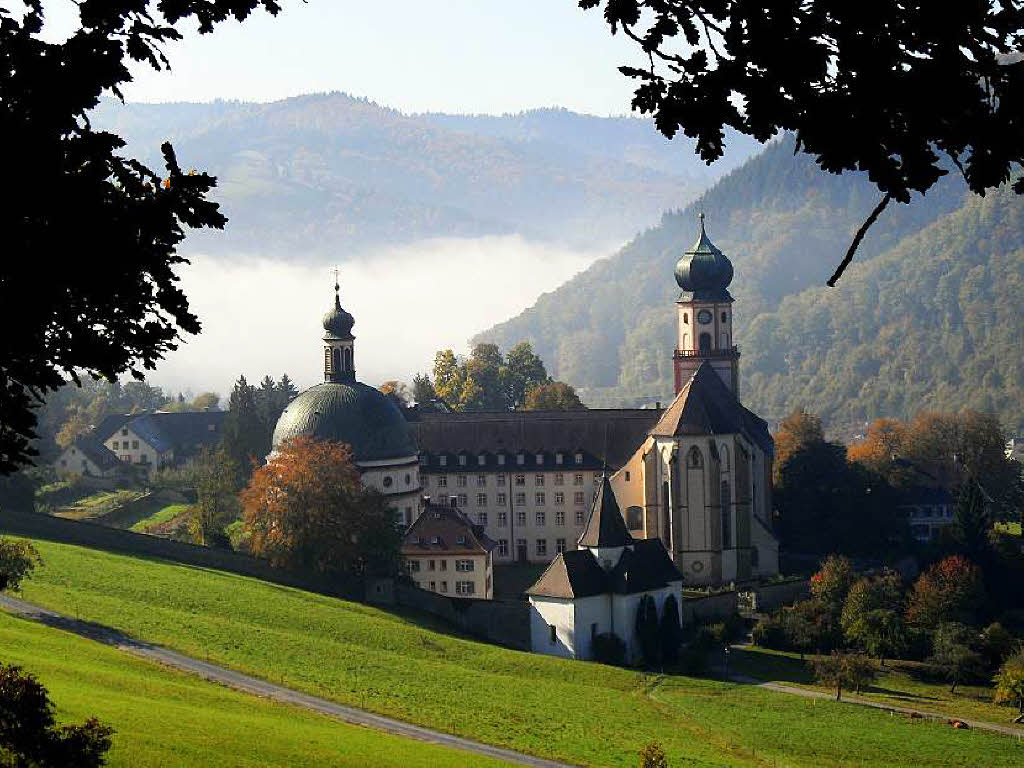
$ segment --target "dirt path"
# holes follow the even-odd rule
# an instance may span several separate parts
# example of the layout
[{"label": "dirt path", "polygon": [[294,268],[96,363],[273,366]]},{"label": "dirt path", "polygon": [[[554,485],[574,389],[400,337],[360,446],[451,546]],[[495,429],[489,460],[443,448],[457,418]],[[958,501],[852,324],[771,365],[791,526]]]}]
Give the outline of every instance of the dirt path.
[{"label": "dirt path", "polygon": [[182,671],[187,672],[240,691],[264,697],[323,714],[341,721],[405,737],[465,751],[514,764],[544,768],[572,768],[569,765],[477,742],[343,705],[278,685],[190,657],[165,648],[140,642],[113,628],[63,615],[24,601],[0,594],[0,608],[12,614],[70,632]]},{"label": "dirt path", "polygon": [[[1024,737],[1024,729],[1010,725],[959,717],[954,718],[950,716],[911,708],[906,708],[870,700],[844,692],[841,701],[843,702],[911,716],[917,716],[928,719],[944,722],[956,719],[973,728],[1021,738]],[[720,665],[715,668],[716,672],[732,682],[753,685],[774,691],[813,699],[834,701],[834,694],[795,686],[763,681],[743,675],[730,672],[726,674],[724,669]],[[742,644],[736,644],[731,647],[739,649],[746,647]]]}]

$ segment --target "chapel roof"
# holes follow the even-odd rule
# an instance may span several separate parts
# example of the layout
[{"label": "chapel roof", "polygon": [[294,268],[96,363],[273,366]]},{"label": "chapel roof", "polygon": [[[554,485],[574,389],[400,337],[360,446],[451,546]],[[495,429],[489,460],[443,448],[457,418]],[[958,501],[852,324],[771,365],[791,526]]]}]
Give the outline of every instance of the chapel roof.
[{"label": "chapel roof", "polygon": [[585,528],[577,543],[583,547],[613,547],[624,546],[634,541],[628,530],[606,473],[605,473],[599,488],[595,495]]},{"label": "chapel roof", "polygon": [[682,582],[683,576],[672,562],[660,539],[654,538],[635,541],[624,550],[617,565],[610,571],[605,571],[591,552],[585,549],[568,551],[558,554],[541,576],[525,593],[533,596],[566,599],[578,599],[603,594],[635,594],[663,588],[673,582]]}]

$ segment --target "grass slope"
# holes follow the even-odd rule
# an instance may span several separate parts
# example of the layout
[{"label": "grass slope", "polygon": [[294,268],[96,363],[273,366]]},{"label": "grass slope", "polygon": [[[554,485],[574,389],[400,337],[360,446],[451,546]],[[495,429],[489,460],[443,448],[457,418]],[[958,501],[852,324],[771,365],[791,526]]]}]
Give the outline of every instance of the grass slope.
[{"label": "grass slope", "polygon": [[810,701],[747,686],[676,676],[647,676],[633,671],[515,652],[431,631],[408,619],[363,606],[226,574],[120,556],[65,545],[38,542],[46,564],[24,588],[26,598],[56,609],[121,628],[139,637],[342,702],[483,741],[587,765],[633,766],[640,746],[653,739],[662,742],[673,764],[701,765],[870,766],[1017,766],[1024,758],[1024,748],[1008,738],[975,731],[966,732],[846,705]]},{"label": "grass slope", "polygon": [[[951,694],[949,683],[924,679],[921,673],[926,671],[922,663],[890,660],[879,671],[879,679],[856,696],[888,705],[912,708],[951,717],[969,718],[1009,725],[1016,712],[1015,708],[994,703],[992,686],[976,685],[958,685],[955,694]],[[832,690],[815,684],[808,665],[800,660],[798,654],[755,647],[733,650],[730,656],[730,668],[734,671],[762,681],[788,684],[810,689],[833,692]]]},{"label": "grass slope", "polygon": [[151,515],[140,520],[131,526],[130,530],[142,533],[150,533],[169,523],[173,520],[185,514],[191,506],[187,504],[173,504],[162,507]]},{"label": "grass slope", "polygon": [[23,666],[47,686],[61,722],[81,722],[93,715],[116,729],[108,764],[115,767],[176,766],[237,767],[254,766],[390,766],[394,768],[477,765],[496,766],[501,763],[461,752],[335,722],[328,718],[236,692],[162,667],[74,635],[0,613],[0,659]]}]

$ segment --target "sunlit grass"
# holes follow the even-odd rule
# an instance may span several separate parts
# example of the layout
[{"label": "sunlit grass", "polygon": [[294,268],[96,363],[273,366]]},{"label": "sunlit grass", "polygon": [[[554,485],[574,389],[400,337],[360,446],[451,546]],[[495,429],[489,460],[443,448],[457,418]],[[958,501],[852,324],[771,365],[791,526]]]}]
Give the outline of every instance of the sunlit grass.
[{"label": "sunlit grass", "polygon": [[494,744],[586,765],[634,766],[638,749],[650,740],[663,743],[673,765],[693,765],[880,766],[1019,765],[1024,751],[1013,739],[977,731],[959,732],[937,724],[914,722],[858,707],[806,700],[753,687],[686,677],[649,678],[639,672],[512,651],[432,631],[429,624],[369,607],[218,572],[115,555],[70,546],[38,542],[46,564],[25,587],[26,598],[71,614],[127,630],[137,637],[342,702]]},{"label": "sunlit grass", "polygon": [[396,768],[475,765],[496,767],[500,763],[460,752],[340,723],[325,717],[237,692],[154,664],[89,640],[0,612],[0,660],[21,666],[38,677],[57,706],[59,721],[80,723],[92,715],[116,729],[108,765],[127,768],[167,766],[247,767],[264,766],[389,766]]}]

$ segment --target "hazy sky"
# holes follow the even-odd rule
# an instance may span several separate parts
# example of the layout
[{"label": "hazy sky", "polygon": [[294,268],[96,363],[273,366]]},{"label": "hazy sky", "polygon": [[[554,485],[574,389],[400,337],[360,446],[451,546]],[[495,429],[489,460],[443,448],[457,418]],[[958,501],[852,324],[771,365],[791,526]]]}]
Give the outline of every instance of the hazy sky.
[{"label": "hazy sky", "polygon": [[[282,0],[283,10],[275,19],[261,10],[244,23],[226,22],[207,35],[188,33],[184,41],[166,47],[174,71],[158,74],[145,67],[136,67],[137,81],[125,89],[126,99],[137,101],[207,101],[219,98],[267,101],[304,93],[340,90],[407,111],[436,111],[501,113],[554,105],[597,115],[627,114],[632,91],[629,82],[616,71],[619,64],[639,62],[636,48],[620,35],[612,38],[598,11],[581,12],[574,0],[409,0],[370,2],[349,0]],[[78,15],[72,0],[47,0],[47,28],[55,36],[65,34]]]}]

